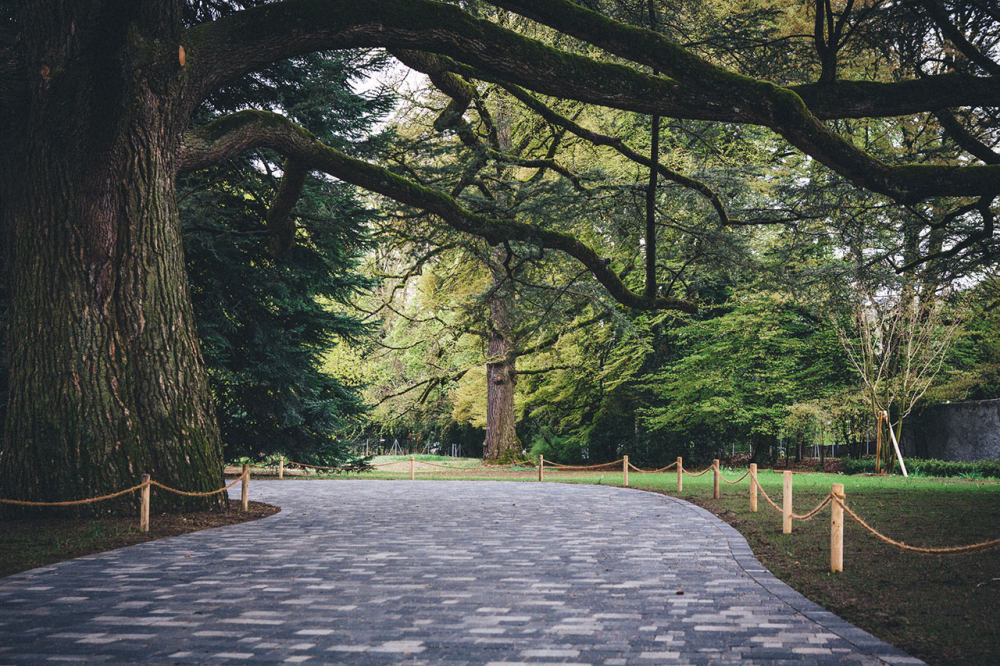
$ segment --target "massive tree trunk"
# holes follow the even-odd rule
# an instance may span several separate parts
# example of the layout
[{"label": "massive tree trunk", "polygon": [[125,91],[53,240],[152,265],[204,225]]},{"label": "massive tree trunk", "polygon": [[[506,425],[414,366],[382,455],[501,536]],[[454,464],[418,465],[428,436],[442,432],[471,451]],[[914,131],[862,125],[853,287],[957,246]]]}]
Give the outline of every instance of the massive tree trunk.
[{"label": "massive tree trunk", "polygon": [[521,444],[516,433],[514,398],[517,378],[516,365],[516,350],[512,340],[512,325],[510,308],[512,304],[513,295],[509,280],[501,272],[503,267],[490,265],[493,276],[493,287],[489,303],[490,315],[487,348],[488,357],[494,361],[487,364],[487,421],[483,455],[486,460],[507,460],[521,454]]},{"label": "massive tree trunk", "polygon": [[[49,500],[91,497],[132,485],[146,472],[163,483],[189,490],[215,489],[221,481],[221,445],[200,356],[186,280],[174,188],[174,162],[179,139],[174,81],[180,64],[148,60],[155,39],[168,38],[180,28],[170,6],[164,3],[50,3],[24,24],[23,70],[36,76],[24,82],[26,96],[17,133],[7,132],[2,177],[2,217],[10,307],[8,344],[10,388],[0,467],[0,497]],[[192,503],[219,506],[221,495]],[[176,500],[172,496],[157,499],[158,508]],[[90,505],[100,512],[109,505]]]}]

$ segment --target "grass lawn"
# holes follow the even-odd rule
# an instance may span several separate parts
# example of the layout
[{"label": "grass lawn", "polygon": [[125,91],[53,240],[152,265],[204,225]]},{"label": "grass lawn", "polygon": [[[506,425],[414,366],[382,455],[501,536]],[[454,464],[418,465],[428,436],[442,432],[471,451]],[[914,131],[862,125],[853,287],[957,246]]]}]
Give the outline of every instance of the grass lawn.
[{"label": "grass lawn", "polygon": [[[629,473],[630,486],[676,496],[705,507],[737,528],[747,539],[756,555],[774,574],[800,592],[858,626],[932,664],[996,663],[1000,652],[1000,549],[961,555],[927,555],[903,551],[875,539],[846,517],[844,573],[829,573],[829,508],[809,522],[796,522],[791,536],[781,534],[781,516],[760,497],[758,513],[749,512],[749,479],[735,485],[721,484],[721,500],[712,499],[712,476],[685,477],[683,493],[676,493],[676,474],[672,471],[660,474]],[[830,474],[794,474],[794,512],[805,513],[826,496],[833,483],[844,483],[848,505],[874,526],[895,539],[916,546],[962,545],[1000,537],[1000,482],[983,480],[850,476]],[[0,575],[71,557],[218,524],[210,517],[189,516],[153,518],[151,536],[137,534],[134,518],[115,521],[0,521]],[[537,470],[527,467],[516,470],[483,468],[479,460],[416,455],[416,479],[477,479],[537,481]],[[349,479],[410,479],[410,456],[376,457],[377,471],[331,476]],[[560,472],[546,468],[545,481],[621,485],[621,472]],[[776,503],[781,504],[782,475],[778,472],[760,471],[759,482]],[[733,481],[742,471],[723,471]]]}]

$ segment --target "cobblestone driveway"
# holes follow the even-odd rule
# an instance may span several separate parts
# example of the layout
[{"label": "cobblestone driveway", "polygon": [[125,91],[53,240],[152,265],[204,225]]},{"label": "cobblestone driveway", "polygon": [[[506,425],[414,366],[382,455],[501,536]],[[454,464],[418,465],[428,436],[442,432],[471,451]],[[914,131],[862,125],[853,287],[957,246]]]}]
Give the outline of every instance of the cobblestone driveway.
[{"label": "cobblestone driveway", "polygon": [[704,510],[673,498],[622,488],[512,482],[253,481],[251,498],[281,505],[283,512],[262,520],[152,542],[42,568],[0,580],[0,663],[36,663],[48,660],[177,663],[232,661],[375,664],[398,663],[462,664],[561,663],[614,664],[706,663],[921,663],[802,598],[761,567],[739,534]]}]

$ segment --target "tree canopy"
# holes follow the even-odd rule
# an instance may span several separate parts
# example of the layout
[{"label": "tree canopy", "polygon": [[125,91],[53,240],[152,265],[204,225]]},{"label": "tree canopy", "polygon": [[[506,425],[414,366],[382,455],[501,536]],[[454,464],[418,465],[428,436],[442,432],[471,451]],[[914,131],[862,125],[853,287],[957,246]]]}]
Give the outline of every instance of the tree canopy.
[{"label": "tree canopy", "polygon": [[[266,221],[277,250],[295,238],[288,221],[308,172],[320,172],[425,213],[514,256],[529,247],[570,257],[616,301],[631,309],[694,312],[700,293],[684,275],[682,246],[724,242],[716,256],[727,254],[747,226],[771,225],[805,234],[836,234],[857,263],[879,264],[928,283],[979,275],[996,261],[995,199],[1000,189],[995,110],[1000,102],[997,12],[989,1],[894,3],[819,0],[789,9],[765,1],[732,7],[715,2],[635,3],[619,0],[486,0],[449,3],[430,0],[286,0],[262,3],[53,1],[5,4],[0,12],[0,141],[4,156],[0,184],[7,292],[10,389],[1,462],[6,493],[26,497],[49,497],[120,486],[140,469],[162,473],[168,481],[208,489],[217,480],[221,449],[185,279],[176,178],[262,148],[286,160]],[[489,109],[479,88],[488,83],[557,135],[609,150],[646,169],[646,232],[615,233],[613,216],[596,216],[592,207],[570,225],[509,204],[492,205],[424,179],[404,162],[352,151],[301,118],[287,116],[264,95],[215,118],[199,113],[206,101],[248,76],[259,76],[275,63],[320,51],[381,48],[426,75],[449,101],[434,126],[493,164],[540,169],[588,189],[558,151],[525,158],[504,142],[485,141],[463,119],[474,110],[489,136]],[[758,131],[757,154],[737,183],[685,171],[693,163],[658,159],[661,121],[699,150],[726,150]],[[711,213],[680,216],[673,248],[656,241],[656,176],[707,203]],[[650,130],[623,138],[594,123],[606,110],[650,117]],[[642,133],[652,139],[648,158],[630,142]],[[641,255],[647,268],[639,279],[632,264]]]}]

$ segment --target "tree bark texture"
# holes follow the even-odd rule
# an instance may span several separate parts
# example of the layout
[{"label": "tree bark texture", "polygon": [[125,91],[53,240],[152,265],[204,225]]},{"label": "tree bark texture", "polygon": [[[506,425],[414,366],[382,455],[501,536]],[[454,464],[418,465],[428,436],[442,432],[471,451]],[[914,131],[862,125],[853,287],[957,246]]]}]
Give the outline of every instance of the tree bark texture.
[{"label": "tree bark texture", "polygon": [[[0,469],[0,497],[42,501],[87,498],[135,485],[142,473],[173,487],[202,491],[218,488],[222,480],[221,446],[199,350],[187,286],[174,187],[174,161],[181,134],[173,130],[175,110],[170,88],[179,63],[144,61],[152,47],[143,34],[170,37],[173,4],[92,2],[49,2],[25,21],[23,70],[36,75],[25,82],[26,96],[19,133],[8,133],[1,188],[6,274],[10,300],[9,343],[10,385]],[[160,508],[173,504],[221,506],[223,497],[182,501],[171,495],[156,499]],[[121,508],[136,501],[128,497],[111,506]],[[108,504],[93,504],[88,509],[103,512]]]},{"label": "tree bark texture", "polygon": [[[492,361],[487,364],[487,421],[483,457],[487,460],[506,460],[521,454],[521,443],[517,436],[514,400],[517,379],[515,346],[512,340],[512,322],[513,292],[510,281],[504,273],[502,265],[494,265],[490,261],[493,283],[489,304],[490,316],[487,345],[488,358]],[[503,254],[498,250],[495,254]]]}]

